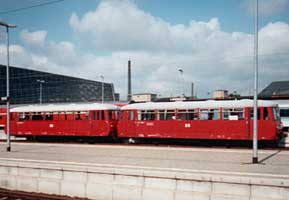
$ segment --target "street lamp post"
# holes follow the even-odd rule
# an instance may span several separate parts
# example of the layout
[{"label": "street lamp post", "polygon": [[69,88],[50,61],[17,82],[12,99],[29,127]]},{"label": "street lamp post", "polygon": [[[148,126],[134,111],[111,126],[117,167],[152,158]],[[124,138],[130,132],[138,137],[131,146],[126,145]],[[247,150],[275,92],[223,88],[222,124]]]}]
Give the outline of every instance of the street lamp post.
[{"label": "street lamp post", "polygon": [[42,84],[46,83],[45,82],[44,80],[38,80],[36,81],[40,84],[40,88],[39,91],[40,89],[39,100],[40,104],[42,104],[42,88],[43,90]]},{"label": "street lamp post", "polygon": [[6,93],[7,111],[7,116],[6,114],[7,120],[6,124],[7,142],[7,151],[10,152],[11,150],[10,133],[10,87],[9,82],[10,84],[9,71],[9,35],[9,28],[16,28],[16,25],[6,24],[8,23],[2,22],[0,20],[0,26],[2,26],[6,28],[6,32],[7,46],[7,59],[6,76]]},{"label": "street lamp post", "polygon": [[182,68],[179,68],[178,71],[180,72],[181,78],[181,85],[180,83],[181,87],[181,91],[183,91],[183,94],[182,92],[181,92],[183,96],[185,96],[185,92],[183,90],[184,88],[183,89],[184,85],[184,79],[183,74],[184,72]]},{"label": "street lamp post", "polygon": [[252,163],[254,164],[258,163],[258,125],[257,116],[258,108],[257,110],[258,104],[257,100],[258,90],[258,0],[255,0],[255,21],[254,25],[255,29],[254,46],[254,107],[253,105],[254,109],[253,130],[253,154]]},{"label": "street lamp post", "polygon": [[102,75],[100,75],[100,77],[102,80],[102,105],[104,102],[104,76]]}]

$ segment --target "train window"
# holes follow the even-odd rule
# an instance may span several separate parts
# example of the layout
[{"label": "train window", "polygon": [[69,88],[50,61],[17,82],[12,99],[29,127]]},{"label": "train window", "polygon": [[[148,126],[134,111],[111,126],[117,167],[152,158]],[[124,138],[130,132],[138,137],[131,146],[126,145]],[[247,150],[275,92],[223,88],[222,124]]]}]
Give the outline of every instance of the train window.
[{"label": "train window", "polygon": [[0,113],[0,119],[2,119],[2,113]]},{"label": "train window", "polygon": [[244,120],[244,109],[242,108],[225,108],[227,109],[223,109],[223,119],[226,120]]},{"label": "train window", "polygon": [[158,119],[161,120],[174,120],[176,119],[175,112],[174,110],[159,110],[158,113]]},{"label": "train window", "polygon": [[142,110],[140,114],[140,120],[154,120],[155,118],[155,111],[153,110],[145,110],[147,111],[143,110]]},{"label": "train window", "polygon": [[151,120],[155,120],[155,111],[153,110],[149,110],[147,111],[148,113],[148,119]]},{"label": "train window", "polygon": [[161,120],[165,120],[165,110],[159,110],[158,113],[158,119]]},{"label": "train window", "polygon": [[264,111],[263,120],[268,120],[269,119],[268,108],[264,108]]},{"label": "train window", "polygon": [[129,111],[129,120],[134,120],[134,111]]},{"label": "train window", "polygon": [[53,113],[48,112],[47,114],[46,112],[45,119],[46,120],[53,120]]},{"label": "train window", "polygon": [[280,108],[280,117],[283,118],[288,118],[289,120],[289,108]]},{"label": "train window", "polygon": [[25,119],[25,114],[23,113],[19,113],[18,116],[18,121],[24,121]]},{"label": "train window", "polygon": [[100,113],[100,120],[105,120],[105,114],[104,110],[101,110]]},{"label": "train window", "polygon": [[200,109],[200,120],[208,120],[208,114],[209,116],[208,112],[208,109]]},{"label": "train window", "polygon": [[[254,110],[252,109],[250,109],[250,117],[252,121],[254,118]],[[260,108],[258,108],[257,115],[257,119],[260,120],[260,112],[261,112]]]},{"label": "train window", "polygon": [[75,112],[74,114],[75,120],[81,120],[80,112]]},{"label": "train window", "polygon": [[110,121],[111,120],[113,120],[117,119],[117,115],[118,115],[117,111],[111,111],[113,110],[109,111],[108,112]]},{"label": "train window", "polygon": [[223,118],[224,120],[228,120],[229,118],[230,113],[230,109],[223,109]]},{"label": "train window", "polygon": [[87,120],[88,118],[88,112],[84,111],[80,111],[82,112],[79,111],[77,112],[75,112],[74,115],[74,119],[77,120]]},{"label": "train window", "polygon": [[146,112],[147,111],[141,111],[141,116],[140,120],[148,120],[148,116]]},{"label": "train window", "polygon": [[111,120],[113,119],[113,115],[112,111],[108,111],[108,115],[110,121]]},{"label": "train window", "polygon": [[30,113],[19,113],[18,116],[18,120],[20,121],[29,120],[30,118]]},{"label": "train window", "polygon": [[196,109],[194,110],[188,110],[186,118],[188,120],[198,120],[198,110]]},{"label": "train window", "polygon": [[32,120],[43,120],[43,117],[40,112],[36,112],[32,113]]},{"label": "train window", "polygon": [[219,109],[200,109],[200,120],[218,120],[220,118],[219,113]]},{"label": "train window", "polygon": [[185,110],[178,110],[177,113],[177,119],[180,120],[186,120],[187,118],[187,111]]},{"label": "train window", "polygon": [[208,112],[208,120],[219,120],[220,118],[219,109],[209,109]]},{"label": "train window", "polygon": [[25,115],[24,121],[25,120],[30,120],[30,113],[26,112]]},{"label": "train window", "polygon": [[166,120],[175,120],[176,119],[175,115],[175,111],[173,110],[167,110],[166,113]]}]

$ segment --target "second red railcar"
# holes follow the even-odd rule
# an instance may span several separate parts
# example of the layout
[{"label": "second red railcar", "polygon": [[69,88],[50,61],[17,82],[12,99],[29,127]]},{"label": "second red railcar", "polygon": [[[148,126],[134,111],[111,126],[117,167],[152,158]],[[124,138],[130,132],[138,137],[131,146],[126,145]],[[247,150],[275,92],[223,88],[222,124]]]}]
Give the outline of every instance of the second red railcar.
[{"label": "second red railcar", "polygon": [[[121,116],[118,125],[118,137],[123,138],[167,138],[190,139],[226,140],[252,140],[253,134],[253,100],[217,101],[210,101],[188,102],[172,102],[148,103],[130,104],[121,108]],[[278,111],[277,104],[269,101],[260,101],[258,103],[258,125],[258,139],[266,141],[276,141],[281,130],[280,120],[278,116]]]}]

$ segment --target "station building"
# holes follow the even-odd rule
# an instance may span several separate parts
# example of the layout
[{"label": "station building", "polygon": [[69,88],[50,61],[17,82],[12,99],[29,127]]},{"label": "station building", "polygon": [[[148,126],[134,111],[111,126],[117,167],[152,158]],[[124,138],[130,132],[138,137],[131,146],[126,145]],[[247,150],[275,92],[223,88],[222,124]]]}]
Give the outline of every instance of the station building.
[{"label": "station building", "polygon": [[[22,68],[16,67],[10,67],[10,99],[11,104],[32,104],[39,103],[41,97],[42,103],[55,103],[78,102],[88,102],[93,101],[93,102],[102,100],[102,82],[90,80],[68,76]],[[114,92],[114,85],[111,83],[104,83],[104,101],[118,101],[119,95]],[[6,97],[6,65],[0,65],[0,97]],[[5,104],[5,102],[1,101],[0,100],[0,104]]]},{"label": "station building", "polygon": [[271,82],[268,86],[261,91],[258,96],[261,99],[289,99],[289,81],[274,81],[276,82]]},{"label": "station building", "polygon": [[155,101],[157,98],[157,94],[149,93],[141,93],[137,94],[133,94],[132,97],[132,101],[137,102],[148,102]]}]

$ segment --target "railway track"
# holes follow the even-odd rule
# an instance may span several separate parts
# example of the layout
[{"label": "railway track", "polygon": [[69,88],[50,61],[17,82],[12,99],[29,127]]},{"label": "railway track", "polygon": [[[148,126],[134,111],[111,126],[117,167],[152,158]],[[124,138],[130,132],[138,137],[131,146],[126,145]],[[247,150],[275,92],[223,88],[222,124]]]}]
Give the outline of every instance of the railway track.
[{"label": "railway track", "polygon": [[3,189],[0,188],[0,200],[89,200],[86,198],[80,198],[64,196],[52,195],[45,194],[41,193],[37,193],[25,192]]}]

